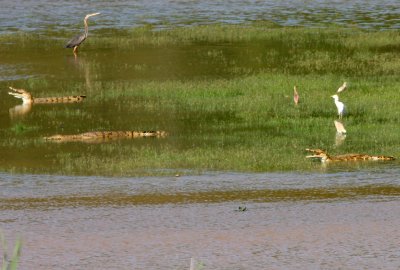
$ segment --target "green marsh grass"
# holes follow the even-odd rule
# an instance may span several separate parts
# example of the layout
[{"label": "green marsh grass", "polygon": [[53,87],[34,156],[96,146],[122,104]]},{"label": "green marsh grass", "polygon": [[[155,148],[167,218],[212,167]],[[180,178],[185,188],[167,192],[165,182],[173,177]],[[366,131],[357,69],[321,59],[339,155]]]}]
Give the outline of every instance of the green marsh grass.
[{"label": "green marsh grass", "polygon": [[29,131],[32,130],[36,129],[38,127],[31,127],[26,125],[22,123],[17,123],[10,128],[10,129],[15,135],[19,135]]},{"label": "green marsh grass", "polygon": [[[52,166],[44,167],[37,162],[20,169],[49,173],[96,175],[144,175],[167,174],[190,170],[196,172],[209,170],[262,172],[269,171],[307,171],[320,169],[318,164],[305,159],[304,148],[323,148],[334,154],[354,152],[400,156],[398,119],[400,119],[398,92],[400,81],[398,77],[400,36],[394,31],[371,31],[330,27],[323,29],[279,27],[269,23],[257,23],[248,25],[215,25],[158,30],[149,26],[128,30],[111,30],[94,31],[85,44],[80,57],[88,61],[83,65],[95,79],[90,84],[81,77],[57,81],[47,78],[32,78],[19,82],[22,88],[28,86],[39,96],[56,96],[60,94],[87,94],[88,98],[81,104],[53,107],[37,106],[29,117],[33,125],[42,127],[26,138],[44,157],[42,161]],[[166,138],[154,139],[122,140],[90,144],[81,142],[58,144],[40,142],[40,137],[58,133],[71,134],[97,130],[156,130],[166,130],[171,135]],[[340,97],[348,109],[343,121],[348,133],[343,145],[335,146],[335,130],[333,122],[338,116],[331,96],[345,80],[350,86]],[[172,62],[171,66],[138,61],[140,49],[153,51],[173,49],[173,57],[165,60]],[[43,36],[31,35],[0,36],[0,41],[16,42],[27,39],[16,51],[28,51],[37,44],[40,48]],[[173,68],[185,70],[200,66],[203,76],[170,76],[155,79],[147,74],[154,71],[162,73]],[[138,79],[111,79],[108,71],[103,70],[105,65],[118,70],[127,66],[141,75]],[[105,62],[96,56],[105,52],[116,58],[120,53],[127,57],[124,62],[113,65],[112,58]],[[57,33],[55,42],[45,49],[57,51],[62,44],[61,34],[69,37],[69,33]],[[294,84],[298,86],[301,104],[294,106],[292,97]],[[3,140],[0,151],[11,152],[15,143],[9,145]],[[15,170],[15,163],[1,164],[4,170]],[[12,52],[11,47],[5,46],[4,50]],[[95,60],[88,59],[91,53]],[[186,66],[191,60],[194,65]],[[44,37],[50,38],[51,32]]]},{"label": "green marsh grass", "polygon": [[[90,152],[73,155],[60,151],[57,157],[65,173],[76,172],[83,174],[109,173],[118,175],[131,174],[151,174],[159,168],[174,169],[254,171],[258,172],[267,171],[307,170],[315,168],[316,164],[305,159],[305,148],[323,148],[334,154],[353,152],[363,152],[374,154],[399,155],[398,136],[399,129],[397,120],[400,115],[397,109],[400,105],[397,99],[387,99],[374,92],[374,88],[365,88],[359,90],[358,81],[353,81],[348,91],[342,94],[342,98],[348,107],[348,113],[343,120],[348,132],[347,138],[341,147],[334,146],[335,130],[333,123],[336,118],[336,109],[330,96],[340,79],[335,76],[320,76],[316,79],[312,76],[259,75],[244,78],[224,80],[180,82],[175,81],[145,83],[133,86],[114,86],[125,90],[118,95],[108,98],[109,102],[116,103],[123,99],[128,108],[135,107],[136,100],[142,100],[141,105],[143,110],[156,113],[161,107],[165,123],[156,127],[168,131],[171,136],[164,139],[131,141],[125,140],[97,145],[81,145]],[[301,101],[298,107],[294,106],[291,95],[293,83],[300,85]],[[386,94],[390,97],[396,93],[399,83],[387,77]],[[374,79],[365,78],[362,82],[363,87],[369,84],[374,85]]]}]

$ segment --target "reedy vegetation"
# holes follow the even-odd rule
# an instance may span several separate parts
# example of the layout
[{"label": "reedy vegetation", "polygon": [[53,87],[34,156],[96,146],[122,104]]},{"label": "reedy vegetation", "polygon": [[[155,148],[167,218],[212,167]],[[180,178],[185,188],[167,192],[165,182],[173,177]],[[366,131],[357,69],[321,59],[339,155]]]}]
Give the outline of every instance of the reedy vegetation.
[{"label": "reedy vegetation", "polygon": [[[67,134],[96,130],[118,130],[159,129],[166,130],[172,135],[162,140],[115,141],[101,144],[46,144],[37,139],[38,135],[48,135],[49,129],[27,131],[32,134],[19,140],[30,140],[33,147],[45,152],[48,160],[55,159],[50,173],[76,174],[125,175],[171,174],[188,168],[195,172],[207,170],[255,171],[310,170],[320,166],[304,159],[304,148],[325,148],[331,153],[360,152],[400,156],[398,120],[400,116],[398,93],[400,82],[398,78],[400,36],[394,31],[380,32],[338,28],[312,29],[289,27],[277,27],[269,23],[257,23],[250,25],[214,25],[156,31],[150,26],[128,30],[119,30],[118,35],[108,30],[94,32],[84,46],[86,51],[111,50],[135,53],[137,47],[190,49],[204,45],[205,49],[199,53],[205,62],[223,64],[226,76],[216,77],[129,81],[113,80],[93,82],[87,101],[80,108],[62,107],[63,111],[37,111],[38,116],[49,121],[56,116],[66,126],[62,131]],[[349,82],[349,87],[341,96],[349,111],[343,120],[349,135],[341,147],[334,146],[336,109],[330,97],[344,81]],[[31,50],[35,46],[41,46],[41,36],[33,35],[0,36],[1,41],[23,44],[15,50]],[[33,78],[20,83],[37,88],[37,96],[49,96],[53,81]],[[59,89],[68,89],[68,94],[86,94],[71,91],[85,88],[84,81],[59,82]],[[0,146],[8,151],[19,147],[15,139],[3,140]],[[292,97],[293,85],[297,85],[300,93],[300,105],[294,107]],[[110,116],[99,117],[97,107],[105,103]],[[62,41],[57,39],[45,50],[57,50]],[[22,170],[42,172],[43,168],[33,165]],[[147,72],[146,64],[135,67],[137,72]],[[3,165],[6,170],[20,170],[12,164]],[[91,63],[94,71],[102,63]],[[58,33],[58,37],[69,36],[69,33]],[[20,148],[25,149],[27,144],[22,142]],[[32,118],[35,128],[40,125]],[[13,133],[12,128],[4,133]]]}]

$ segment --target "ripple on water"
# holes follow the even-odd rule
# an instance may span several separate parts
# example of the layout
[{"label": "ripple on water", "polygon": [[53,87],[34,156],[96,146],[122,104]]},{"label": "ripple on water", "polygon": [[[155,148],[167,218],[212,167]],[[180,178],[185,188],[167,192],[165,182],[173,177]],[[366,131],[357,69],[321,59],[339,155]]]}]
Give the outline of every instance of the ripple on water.
[{"label": "ripple on water", "polygon": [[[270,173],[260,174],[220,173],[175,177],[120,178],[37,175],[20,175],[0,174],[0,225],[9,239],[21,234],[24,252],[21,262],[21,269],[182,269],[189,266],[191,257],[208,269],[262,269],[266,266],[275,269],[334,269],[338,267],[345,269],[395,269],[400,257],[397,251],[397,246],[400,240],[400,216],[398,178],[399,168],[388,166],[355,171],[334,171],[327,173]],[[338,199],[331,199],[328,195],[335,192]],[[245,206],[247,211],[236,211],[239,206]],[[327,194],[327,198],[321,197],[321,193]]]},{"label": "ripple on water", "polygon": [[[400,7],[396,1],[389,0],[379,1],[364,1],[360,0],[352,1],[281,1],[241,1],[237,0],[225,1],[168,1],[164,0],[150,1],[120,1],[116,2],[98,1],[86,5],[77,0],[62,2],[45,0],[39,1],[6,0],[2,2],[2,15],[0,21],[0,33],[7,33],[19,30],[25,31],[68,30],[72,29],[81,30],[82,26],[80,23],[85,13],[89,13],[97,11],[102,12],[101,18],[96,18],[96,23],[91,26],[92,29],[109,28],[129,28],[146,24],[153,24],[158,27],[163,28],[173,25],[193,25],[215,23],[238,23],[251,22],[257,20],[265,20],[272,21],[281,25],[290,25],[318,27],[330,24],[336,24],[344,26],[386,29],[399,29],[400,23],[396,18],[400,11]],[[76,6],[80,7],[81,12],[76,12]]]},{"label": "ripple on water", "polygon": [[[84,267],[94,269],[182,269],[187,268],[192,257],[206,266],[205,269],[263,269],[267,266],[274,269],[336,269],[337,267],[345,269],[394,269],[400,258],[397,246],[400,239],[399,221],[400,211],[398,199],[387,201],[369,200],[313,202],[277,202],[273,203],[231,202],[209,204],[147,205],[120,207],[113,206],[94,208],[79,207],[50,210],[27,210],[2,211],[1,216],[6,219],[18,217],[18,221],[1,225],[6,232],[20,232],[24,240],[24,251],[20,269],[80,269]],[[244,212],[233,211],[239,203],[247,206],[248,210]]]},{"label": "ripple on water", "polygon": [[0,64],[0,81],[13,81],[27,79],[31,77],[33,77],[33,75],[26,75],[27,71],[26,73],[27,68],[23,66],[19,65],[8,65]]}]

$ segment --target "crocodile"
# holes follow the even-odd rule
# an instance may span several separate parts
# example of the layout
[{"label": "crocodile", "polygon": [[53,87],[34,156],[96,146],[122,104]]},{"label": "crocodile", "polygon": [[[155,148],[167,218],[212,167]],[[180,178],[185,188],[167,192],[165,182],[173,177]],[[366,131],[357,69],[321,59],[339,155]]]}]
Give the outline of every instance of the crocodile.
[{"label": "crocodile", "polygon": [[164,131],[91,131],[93,132],[80,133],[82,134],[63,135],[59,134],[43,138],[47,141],[64,142],[78,141],[89,142],[96,141],[117,139],[130,138],[153,137],[166,137],[168,134]]},{"label": "crocodile", "polygon": [[41,104],[58,103],[75,103],[83,101],[86,96],[84,95],[74,96],[52,97],[36,98],[32,96],[32,94],[27,91],[23,89],[17,89],[12,87],[8,87],[14,92],[9,92],[7,93],[17,98],[19,98],[23,100],[23,105]]},{"label": "crocodile", "polygon": [[345,154],[341,155],[333,156],[327,154],[326,151],[319,149],[308,149],[308,148],[305,150],[314,154],[306,156],[306,158],[312,158],[319,159],[323,163],[327,162],[346,161],[386,161],[395,160],[395,157],[391,156],[376,155],[360,154]]}]

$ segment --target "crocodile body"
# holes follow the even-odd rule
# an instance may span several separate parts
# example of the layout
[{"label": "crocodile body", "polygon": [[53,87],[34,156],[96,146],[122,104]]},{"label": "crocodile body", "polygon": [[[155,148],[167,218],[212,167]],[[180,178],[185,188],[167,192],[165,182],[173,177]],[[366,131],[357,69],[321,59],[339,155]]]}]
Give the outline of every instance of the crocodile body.
[{"label": "crocodile body", "polygon": [[376,155],[360,154],[346,154],[334,156],[328,155],[324,150],[318,149],[307,149],[305,150],[314,154],[306,156],[306,158],[311,158],[320,159],[320,161],[324,163],[326,162],[347,161],[386,161],[395,160],[395,158],[391,156]]},{"label": "crocodile body", "polygon": [[75,141],[89,141],[87,142],[94,141],[107,140],[127,138],[131,138],[154,137],[164,137],[168,134],[164,131],[95,131],[89,132],[79,134],[67,135],[61,135],[59,134],[43,138],[47,141],[66,142]]}]

